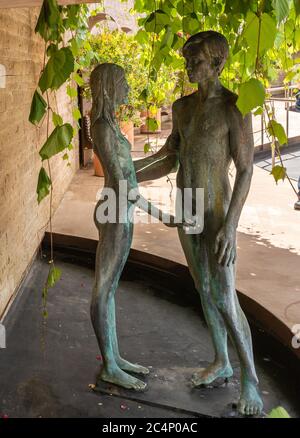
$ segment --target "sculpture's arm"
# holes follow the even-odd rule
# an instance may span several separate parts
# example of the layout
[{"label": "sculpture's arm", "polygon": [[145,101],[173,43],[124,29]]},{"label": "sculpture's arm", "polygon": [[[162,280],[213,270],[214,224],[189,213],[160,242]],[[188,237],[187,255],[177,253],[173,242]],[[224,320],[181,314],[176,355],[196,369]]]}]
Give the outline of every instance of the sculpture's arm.
[{"label": "sculpture's arm", "polygon": [[156,153],[148,157],[134,161],[134,165],[136,173],[137,181],[140,182],[159,178],[165,176],[173,171],[176,171],[178,163],[178,154],[180,138],[177,125],[176,115],[173,104],[172,113],[173,125],[171,134],[169,136],[164,146]]},{"label": "sculpture's arm", "polygon": [[235,106],[228,111],[229,121],[229,130],[230,152],[236,168],[236,175],[231,199],[224,225],[219,231],[216,237],[215,246],[215,252],[219,263],[223,265],[228,265],[235,262],[236,256],[236,230],[242,209],[247,197],[250,187],[253,170],[253,156],[254,150],[253,143],[251,114],[249,114],[243,119],[241,114]]},{"label": "sculpture's arm", "polygon": [[230,150],[236,169],[236,175],[231,200],[226,218],[226,224],[235,228],[237,228],[240,215],[249,191],[253,172],[253,159],[254,149],[252,129],[252,117],[250,112],[243,120],[241,113],[235,108],[230,116]]}]

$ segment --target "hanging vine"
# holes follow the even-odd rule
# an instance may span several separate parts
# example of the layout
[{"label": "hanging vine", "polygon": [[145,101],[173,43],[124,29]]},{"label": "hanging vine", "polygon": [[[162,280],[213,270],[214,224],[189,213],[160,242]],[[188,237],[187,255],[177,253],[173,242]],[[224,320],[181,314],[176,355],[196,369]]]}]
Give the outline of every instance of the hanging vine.
[{"label": "hanging vine", "polygon": [[[43,314],[47,317],[47,302],[48,290],[55,285],[61,276],[61,270],[54,265],[52,221],[53,183],[51,168],[51,157],[63,152],[62,159],[66,161],[68,167],[70,165],[68,152],[73,149],[72,143],[76,130],[70,123],[65,123],[61,115],[54,111],[50,101],[50,92],[56,92],[62,85],[67,84],[67,93],[70,98],[76,99],[78,90],[71,85],[75,82],[80,86],[83,82],[80,76],[77,72],[78,66],[76,59],[81,46],[85,40],[85,35],[88,30],[88,8],[84,5],[58,6],[57,0],[44,0],[39,15],[35,30],[43,39],[45,43],[43,65],[40,75],[37,88],[34,92],[30,110],[29,121],[39,129],[46,122],[46,139],[39,152],[41,160],[41,168],[38,176],[37,189],[37,202],[42,202],[49,194],[49,212],[50,250],[49,271],[44,285],[42,294]],[[72,114],[76,125],[81,117],[79,109],[74,105]]]}]

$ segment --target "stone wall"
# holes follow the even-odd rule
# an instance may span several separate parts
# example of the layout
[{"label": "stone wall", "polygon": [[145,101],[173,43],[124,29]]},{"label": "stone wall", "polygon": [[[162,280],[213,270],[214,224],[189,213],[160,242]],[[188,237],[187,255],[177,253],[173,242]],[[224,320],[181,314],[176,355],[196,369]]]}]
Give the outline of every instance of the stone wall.
[{"label": "stone wall", "polygon": [[[38,36],[34,34],[34,29],[39,11],[38,7],[24,9],[0,9],[0,73],[1,77],[0,84],[0,316],[2,315],[17,289],[42,239],[49,215],[49,197],[37,205],[36,194],[37,177],[41,164],[38,152],[46,137],[46,126],[45,122],[39,130],[28,122],[28,118],[32,96],[37,83],[43,60],[44,41]],[[67,167],[67,162],[62,160],[63,153],[51,160],[52,164],[52,178],[54,182],[54,212],[57,207],[73,176],[79,165],[78,150],[78,144],[75,144],[74,150],[69,153],[71,166]],[[63,115],[65,121],[71,121],[71,102],[62,88],[56,96],[51,96],[51,105]],[[6,78],[2,77],[6,73]]]}]

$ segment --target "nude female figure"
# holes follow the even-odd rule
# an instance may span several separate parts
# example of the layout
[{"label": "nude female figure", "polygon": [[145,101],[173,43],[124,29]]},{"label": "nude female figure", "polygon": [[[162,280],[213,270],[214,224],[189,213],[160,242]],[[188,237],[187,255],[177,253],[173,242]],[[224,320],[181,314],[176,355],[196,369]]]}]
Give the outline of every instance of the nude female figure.
[{"label": "nude female figure", "polygon": [[[237,97],[221,85],[219,77],[227,58],[229,50],[225,37],[216,32],[208,31],[199,33],[189,38],[183,49],[183,53],[189,78],[192,83],[198,83],[198,91],[173,103],[173,129],[164,147],[155,155],[134,162],[138,181],[143,181],[160,177],[169,173],[179,165],[177,176],[177,185],[180,189],[189,188],[204,188],[204,228],[202,234],[185,234],[182,229],[178,229],[179,236],[195,286],[199,292],[204,313],[212,338],[215,354],[214,362],[205,369],[200,369],[192,378],[192,383],[196,386],[210,383],[219,377],[228,378],[233,374],[227,350],[227,339],[229,335],[239,357],[241,369],[241,391],[238,407],[240,413],[250,415],[259,414],[262,410],[263,404],[258,391],[258,379],[256,374],[253,356],[251,335],[248,323],[238,301],[235,286],[236,234],[240,214],[250,187],[253,168],[253,150],[251,114],[244,119],[235,104]],[[233,159],[237,172],[232,192],[228,177],[229,166]]]},{"label": "nude female figure", "polygon": [[[148,369],[142,366],[128,362],[120,356],[117,337],[115,313],[115,295],[121,274],[128,257],[132,241],[133,229],[133,224],[132,220],[134,204],[162,220],[163,216],[162,211],[152,206],[139,194],[134,165],[130,153],[131,145],[121,132],[115,117],[116,108],[122,103],[126,103],[129,89],[123,69],[115,64],[105,63],[97,66],[91,74],[90,82],[93,101],[91,120],[91,131],[95,153],[97,154],[103,166],[105,177],[105,190],[110,189],[114,191],[116,202],[116,221],[102,223],[99,212],[103,210],[103,203],[107,201],[101,198],[95,207],[94,221],[99,233],[99,241],[96,255],[95,278],[91,306],[91,319],[103,360],[103,365],[98,379],[131,389],[142,390],[146,387],[146,383],[127,373],[133,372],[144,375],[149,373]],[[127,184],[127,194],[131,193],[130,200],[126,196],[124,209],[119,209],[120,182]],[[169,226],[175,226],[174,217],[171,215]]]}]

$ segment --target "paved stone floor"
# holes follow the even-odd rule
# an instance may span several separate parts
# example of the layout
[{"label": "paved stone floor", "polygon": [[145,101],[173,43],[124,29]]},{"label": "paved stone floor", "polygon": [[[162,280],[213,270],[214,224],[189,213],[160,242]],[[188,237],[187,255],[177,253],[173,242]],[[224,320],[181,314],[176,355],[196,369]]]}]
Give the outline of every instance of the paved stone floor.
[{"label": "paved stone floor", "polygon": [[[0,413],[11,418],[16,417],[88,417],[92,418],[164,417],[168,418],[212,416],[237,416],[232,404],[237,401],[239,386],[239,370],[235,354],[230,347],[230,354],[235,373],[233,378],[226,384],[221,381],[210,387],[193,389],[189,383],[190,377],[195,368],[205,366],[213,358],[210,338],[201,316],[200,309],[187,299],[188,293],[176,295],[173,290],[160,287],[159,282],[155,280],[155,272],[149,278],[145,275],[137,275],[135,270],[130,270],[123,276],[116,296],[117,318],[121,353],[126,359],[149,366],[148,389],[144,394],[117,389],[111,385],[100,385],[100,392],[95,392],[88,386],[94,383],[101,364],[98,348],[89,318],[89,305],[94,276],[94,272],[85,259],[85,265],[79,265],[72,257],[56,253],[56,264],[62,271],[62,278],[48,294],[48,320],[44,326],[41,308],[41,292],[49,267],[44,258],[35,262],[5,322],[7,329],[7,348],[0,350]],[[294,417],[300,417],[299,386],[299,377],[275,356],[275,349],[267,342],[260,343],[261,334],[256,334],[254,348],[266,413],[280,404]]]}]

